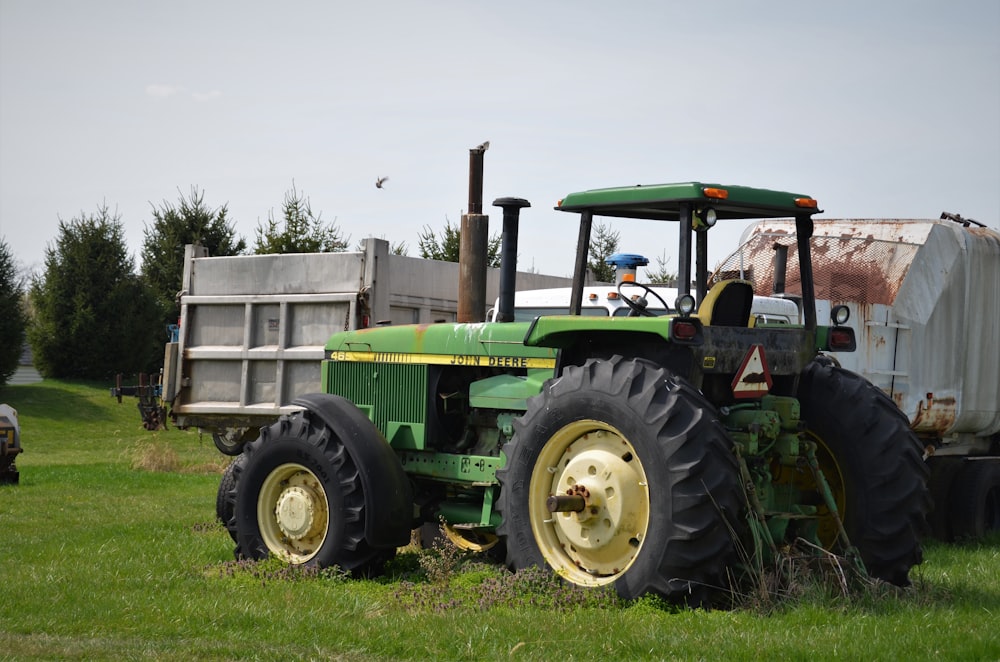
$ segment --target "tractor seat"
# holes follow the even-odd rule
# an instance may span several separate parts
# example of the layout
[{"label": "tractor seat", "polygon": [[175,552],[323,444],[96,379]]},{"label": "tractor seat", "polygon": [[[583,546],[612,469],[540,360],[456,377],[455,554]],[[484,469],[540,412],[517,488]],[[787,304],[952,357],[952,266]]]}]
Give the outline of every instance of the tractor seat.
[{"label": "tractor seat", "polygon": [[738,326],[745,327],[749,325],[754,293],[751,283],[745,280],[733,279],[718,282],[710,289],[701,303],[695,316],[706,326]]}]

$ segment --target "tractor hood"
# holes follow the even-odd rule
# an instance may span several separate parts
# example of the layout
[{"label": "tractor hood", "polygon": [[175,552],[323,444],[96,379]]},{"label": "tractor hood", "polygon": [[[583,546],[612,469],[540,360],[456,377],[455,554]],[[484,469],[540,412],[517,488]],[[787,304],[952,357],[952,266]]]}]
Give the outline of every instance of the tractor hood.
[{"label": "tractor hood", "polygon": [[606,317],[557,315],[537,317],[530,325],[524,338],[524,343],[530,346],[544,346],[563,348],[578,342],[581,334],[628,332],[654,335],[663,340],[669,339],[670,317]]},{"label": "tractor hood", "polygon": [[539,347],[526,347],[523,341],[528,328],[528,323],[439,323],[378,327],[334,334],[327,343],[324,358],[345,361],[356,360],[395,363],[423,363],[513,368],[554,368],[556,353],[554,349]]}]

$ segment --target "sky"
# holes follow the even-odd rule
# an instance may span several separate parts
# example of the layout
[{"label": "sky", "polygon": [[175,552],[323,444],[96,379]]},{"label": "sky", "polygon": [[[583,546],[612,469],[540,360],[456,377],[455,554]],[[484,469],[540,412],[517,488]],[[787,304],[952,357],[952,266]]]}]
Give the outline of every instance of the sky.
[{"label": "sky", "polygon": [[[95,213],[104,204],[121,218],[129,251],[138,259],[154,210],[199,190],[210,208],[226,207],[237,232],[252,244],[257,226],[280,213],[284,196],[294,186],[325,222],[334,222],[354,244],[368,235],[406,243],[415,257],[420,231],[458,224],[468,205],[469,150],[486,140],[483,197],[491,234],[500,232],[502,215],[491,201],[504,195],[526,198],[519,231],[519,268],[557,275],[571,275],[578,217],[553,210],[568,192],[611,186],[697,181],[781,189],[814,196],[828,218],[934,218],[948,210],[1000,229],[1000,4],[997,0],[679,1],[534,0],[410,2],[264,1],[0,0],[0,234],[25,272],[42,272],[46,248],[54,245],[60,223]],[[620,235],[620,249],[677,267],[674,225],[615,219],[606,224]],[[737,247],[745,223],[719,224],[709,238],[709,263],[716,264]]]}]

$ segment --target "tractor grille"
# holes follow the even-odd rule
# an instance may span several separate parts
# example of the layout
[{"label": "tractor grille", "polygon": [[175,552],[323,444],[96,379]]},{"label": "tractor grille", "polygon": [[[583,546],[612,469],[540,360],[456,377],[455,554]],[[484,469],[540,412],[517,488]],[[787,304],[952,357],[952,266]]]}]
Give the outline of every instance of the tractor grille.
[{"label": "tractor grille", "polygon": [[423,424],[427,416],[426,406],[427,365],[405,365],[382,363],[354,362],[331,362],[329,366],[327,392],[347,398],[363,409],[370,408],[369,416],[382,433],[386,435],[388,422]]}]

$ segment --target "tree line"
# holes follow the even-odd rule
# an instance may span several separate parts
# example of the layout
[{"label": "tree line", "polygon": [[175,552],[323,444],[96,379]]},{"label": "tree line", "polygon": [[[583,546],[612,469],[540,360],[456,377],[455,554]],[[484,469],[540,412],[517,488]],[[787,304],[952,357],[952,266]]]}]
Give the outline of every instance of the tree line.
[{"label": "tree line", "polygon": [[[211,256],[347,251],[350,240],[335,222],[325,222],[294,184],[285,195],[280,217],[269,211],[267,219],[257,225],[252,247],[236,233],[226,205],[213,209],[205,202],[204,193],[193,186],[188,196],[181,194],[176,204],[166,201],[152,209],[152,222],[145,226],[138,270],[127,249],[122,218],[103,203],[92,213],[82,213],[68,221],[59,220],[56,240],[46,248],[42,272],[28,276],[19,274],[14,256],[4,238],[0,236],[0,385],[6,384],[17,369],[25,341],[31,346],[35,367],[45,378],[109,380],[116,374],[153,373],[160,368],[167,325],[177,321],[185,244],[201,244]],[[440,233],[425,225],[417,240],[420,258],[459,261],[460,229],[447,220]],[[596,281],[614,281],[613,268],[603,260],[618,250],[619,234],[598,222],[590,248],[589,266]],[[488,238],[488,265],[499,266],[500,234]],[[666,262],[659,260],[659,273],[646,271],[652,282],[667,282]],[[406,243],[391,243],[392,253],[407,255]]]}]

